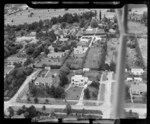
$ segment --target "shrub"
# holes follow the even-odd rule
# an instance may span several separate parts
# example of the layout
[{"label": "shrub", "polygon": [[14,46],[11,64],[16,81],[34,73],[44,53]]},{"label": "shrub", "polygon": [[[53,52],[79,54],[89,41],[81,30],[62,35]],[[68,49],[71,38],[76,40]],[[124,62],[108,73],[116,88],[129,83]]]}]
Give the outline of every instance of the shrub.
[{"label": "shrub", "polygon": [[90,86],[95,88],[98,89],[100,84],[98,83],[100,82],[97,82],[93,81],[90,85]]},{"label": "shrub", "polygon": [[86,99],[90,99],[90,92],[88,88],[87,87],[84,91],[84,96]]}]

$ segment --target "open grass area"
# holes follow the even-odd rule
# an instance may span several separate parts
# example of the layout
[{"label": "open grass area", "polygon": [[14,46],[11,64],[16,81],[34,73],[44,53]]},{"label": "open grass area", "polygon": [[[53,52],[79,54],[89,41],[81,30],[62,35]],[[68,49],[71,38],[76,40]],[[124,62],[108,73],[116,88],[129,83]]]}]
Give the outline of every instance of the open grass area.
[{"label": "open grass area", "polygon": [[[62,16],[63,15],[67,12],[66,11],[63,9],[55,9],[57,10],[53,9],[30,9],[32,10],[27,10],[19,12],[15,14],[9,15],[5,15],[6,20],[5,23],[8,24],[13,25],[17,25],[21,24],[26,23],[30,24],[36,21],[37,22],[41,20],[50,19],[53,17],[56,17],[60,15]],[[90,11],[87,9],[85,9],[80,11],[77,9],[69,9],[69,11],[67,11],[69,13],[81,13],[86,11]],[[28,17],[28,16],[30,13],[34,13],[35,14],[31,17]],[[15,20],[12,22],[10,21]]]},{"label": "open grass area", "polygon": [[104,101],[105,99],[105,84],[99,84],[101,85],[100,96],[100,101]]},{"label": "open grass area", "polygon": [[146,34],[147,32],[147,27],[143,24],[136,22],[129,21],[128,24],[129,29],[129,33],[142,34]]},{"label": "open grass area", "polygon": [[101,76],[101,72],[93,70],[91,70],[87,72],[84,72],[84,76],[90,78],[88,79],[92,81],[96,81],[100,80]]},{"label": "open grass area", "polygon": [[83,58],[74,58],[73,63],[72,61],[71,68],[74,69],[81,69],[82,67],[83,62]]},{"label": "open grass area", "polygon": [[148,52],[147,47],[147,38],[140,38],[136,39],[138,40],[140,50],[144,60],[145,65],[147,66],[147,50]]},{"label": "open grass area", "polygon": [[103,48],[99,47],[94,47],[96,48],[90,48],[89,52],[88,53],[84,64],[84,68],[97,69],[95,70],[99,69],[99,67],[103,64],[103,60],[102,51]]},{"label": "open grass area", "polygon": [[83,88],[81,87],[73,87],[69,88],[66,92],[66,100],[79,100],[81,93]]}]

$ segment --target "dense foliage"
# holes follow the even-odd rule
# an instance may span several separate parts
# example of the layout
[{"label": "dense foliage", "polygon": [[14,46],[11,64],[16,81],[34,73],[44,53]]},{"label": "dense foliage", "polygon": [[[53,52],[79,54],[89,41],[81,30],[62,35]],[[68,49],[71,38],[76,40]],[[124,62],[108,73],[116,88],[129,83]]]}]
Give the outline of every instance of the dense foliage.
[{"label": "dense foliage", "polygon": [[17,68],[16,68],[9,73],[4,80],[4,95],[5,97],[9,97],[11,98],[17,91],[20,87],[27,77],[28,76],[33,72],[33,68],[29,67],[19,67]]}]

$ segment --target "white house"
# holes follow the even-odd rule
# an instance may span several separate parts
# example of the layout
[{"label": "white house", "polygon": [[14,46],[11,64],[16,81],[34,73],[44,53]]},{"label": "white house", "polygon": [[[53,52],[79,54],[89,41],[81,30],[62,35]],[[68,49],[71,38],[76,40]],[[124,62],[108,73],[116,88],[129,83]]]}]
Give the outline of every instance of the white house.
[{"label": "white house", "polygon": [[88,42],[89,40],[89,38],[85,37],[81,37],[80,40],[80,42]]},{"label": "white house", "polygon": [[75,48],[74,49],[74,54],[82,54],[86,52],[88,48],[88,47],[77,46],[79,47]]},{"label": "white house", "polygon": [[126,80],[129,81],[133,81],[133,78],[129,77],[128,76]]},{"label": "white house", "polygon": [[83,87],[84,85],[88,83],[88,77],[84,77],[81,75],[75,75],[71,77],[71,84],[75,86]]},{"label": "white house", "polygon": [[142,80],[142,78],[140,77],[134,77],[134,81],[141,82]]},{"label": "white house", "polygon": [[134,75],[142,75],[144,71],[143,69],[139,68],[132,68],[131,71]]},{"label": "white house", "polygon": [[83,71],[90,71],[90,68],[83,68]]},{"label": "white house", "polygon": [[65,52],[53,52],[55,53],[51,53],[47,55],[49,58],[62,58],[65,54]]}]

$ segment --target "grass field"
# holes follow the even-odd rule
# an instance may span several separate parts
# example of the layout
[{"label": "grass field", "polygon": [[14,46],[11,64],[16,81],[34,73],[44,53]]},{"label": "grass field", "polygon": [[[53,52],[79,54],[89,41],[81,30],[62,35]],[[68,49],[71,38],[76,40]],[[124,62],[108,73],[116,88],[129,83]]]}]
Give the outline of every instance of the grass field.
[{"label": "grass field", "polygon": [[101,86],[100,97],[100,101],[104,101],[105,99],[105,84],[100,84]]},{"label": "grass field", "polygon": [[147,46],[147,38],[138,38],[139,48],[140,46],[141,53],[143,57],[145,65],[147,65],[147,51],[148,53]]},{"label": "grass field", "polygon": [[90,48],[90,49],[88,53],[84,64],[84,68],[97,69],[99,68],[102,62],[102,61],[101,57],[102,59],[101,53],[102,55],[101,51],[102,53],[102,48],[100,47],[96,47],[94,48]]},{"label": "grass field", "polygon": [[142,34],[146,34],[147,32],[147,27],[143,24],[136,22],[129,21],[128,23],[129,33]]},{"label": "grass field", "polygon": [[66,94],[66,100],[79,100],[81,93],[83,88],[81,87],[73,87],[69,88],[66,92],[67,96]]}]

